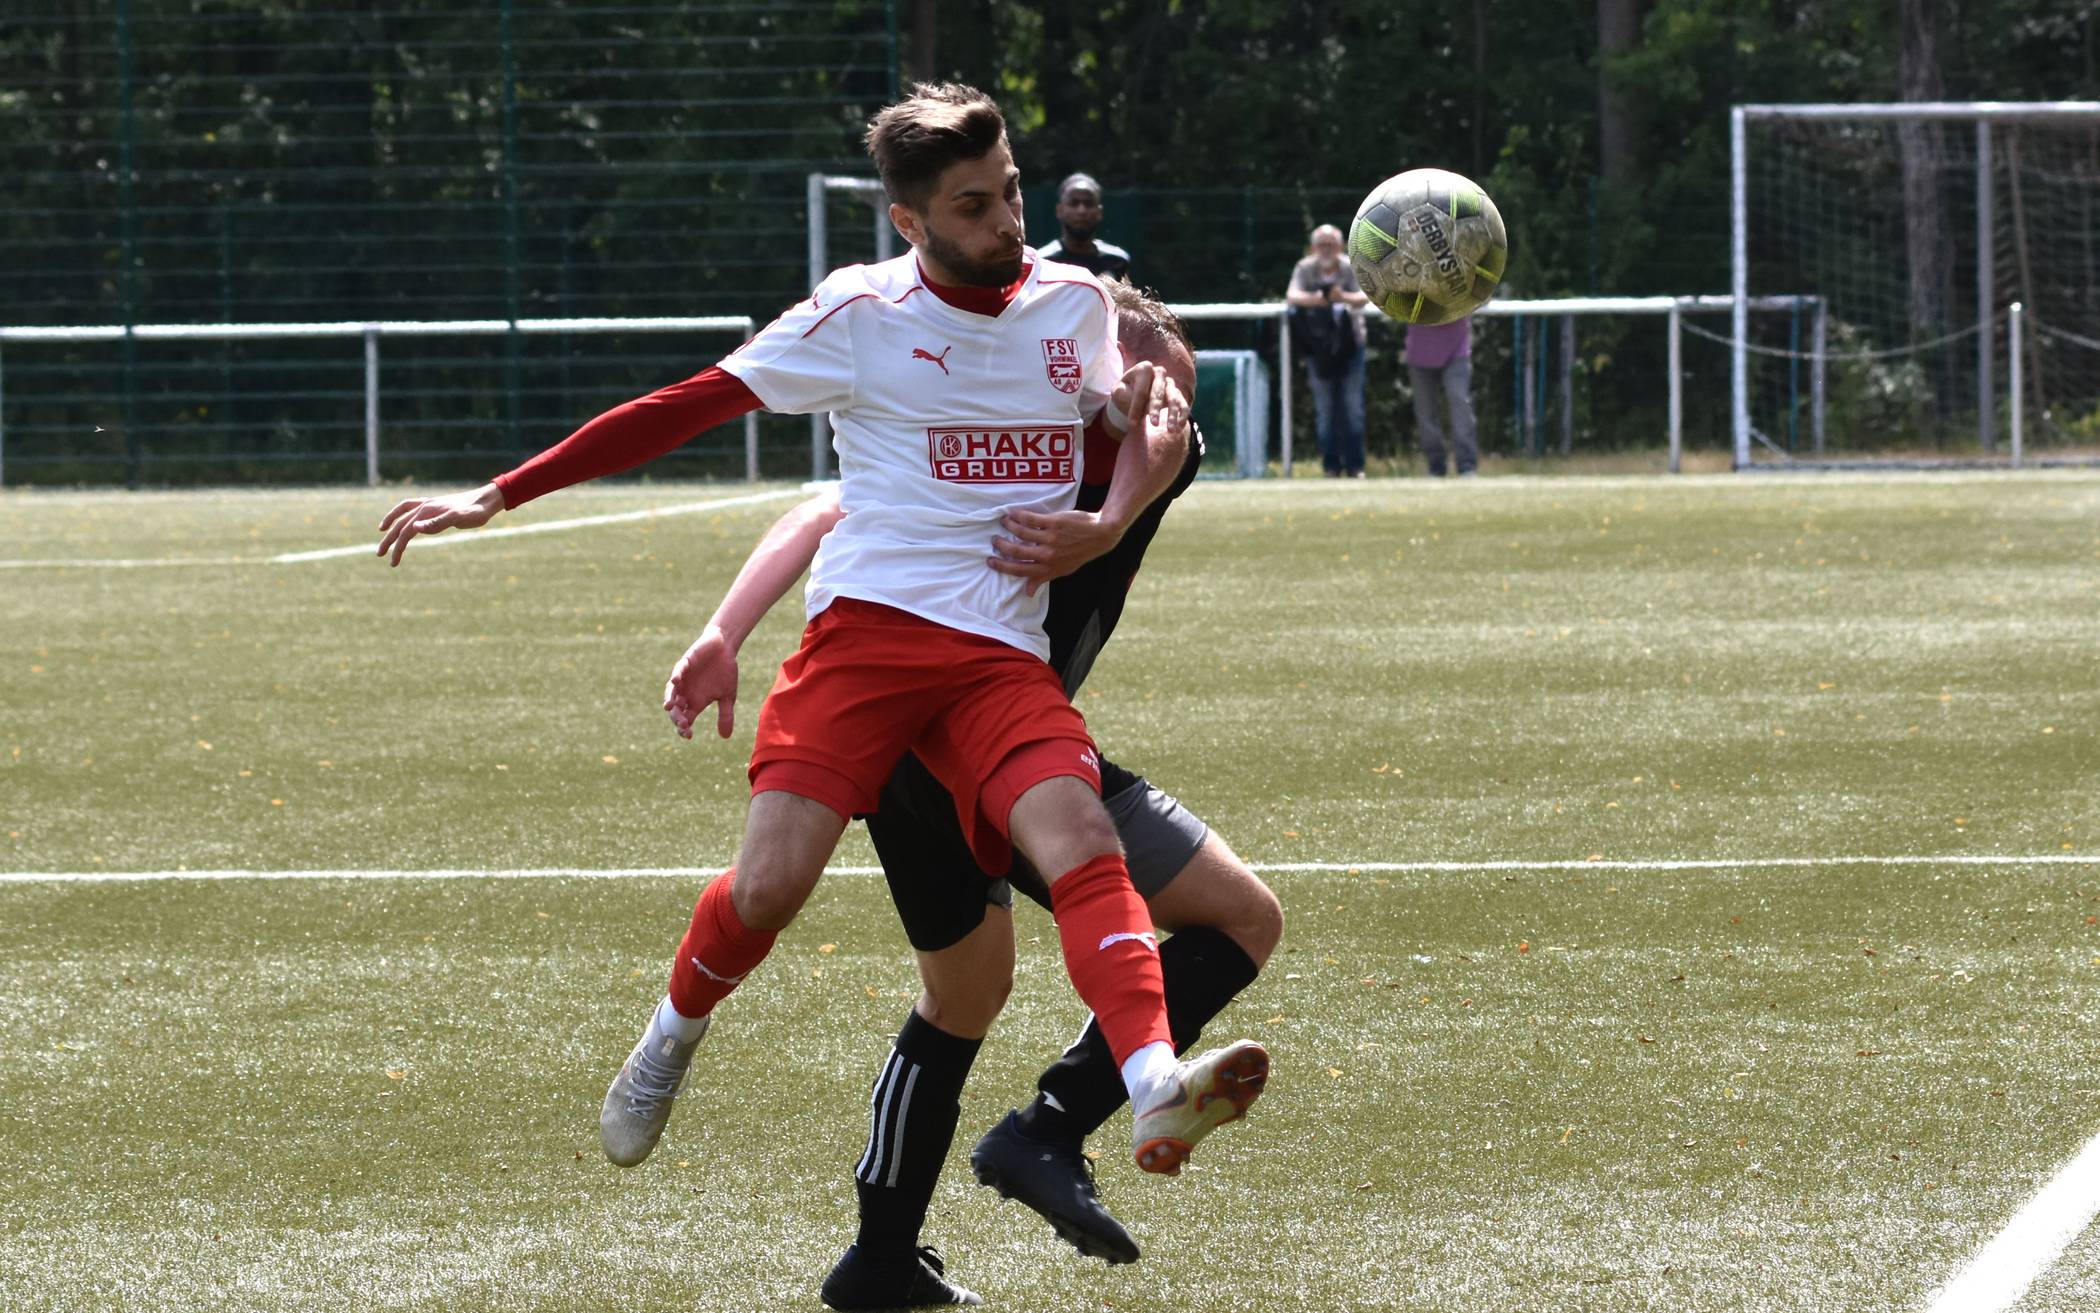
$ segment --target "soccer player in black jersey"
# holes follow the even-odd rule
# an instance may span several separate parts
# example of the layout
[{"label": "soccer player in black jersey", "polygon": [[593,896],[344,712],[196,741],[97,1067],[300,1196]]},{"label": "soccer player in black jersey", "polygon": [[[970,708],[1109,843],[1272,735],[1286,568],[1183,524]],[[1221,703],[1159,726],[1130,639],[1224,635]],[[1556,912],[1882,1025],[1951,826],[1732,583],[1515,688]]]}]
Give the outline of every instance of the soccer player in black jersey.
[{"label": "soccer player in black jersey", "polygon": [[[1017,888],[1047,908],[1048,888],[1023,862],[1000,880],[981,871],[964,841],[951,798],[915,758],[905,757],[883,790],[879,811],[865,817],[925,984],[873,1088],[869,1144],[855,1170],[860,1232],[823,1286],[824,1302],[841,1309],[976,1303],[975,1295],[946,1279],[937,1253],[918,1247],[919,1233],[959,1118],[959,1095],[973,1058],[1011,988],[1014,954],[1011,891]],[[1215,834],[1171,796],[1123,768],[1102,760],[1103,798],[1122,840],[1132,879],[1157,925],[1172,932],[1159,948],[1173,1044],[1186,1051],[1209,1020],[1252,980],[1281,936],[1282,912],[1276,898]],[[1116,1263],[1138,1258],[1137,1244],[1099,1201],[1082,1150],[1085,1136],[1108,1120],[1126,1099],[1114,1060],[1092,1019],[1077,1043],[1040,1075],[1037,1099],[983,1135],[970,1159],[980,1181],[1036,1210],[1082,1252]],[[1083,485],[1076,511],[1012,522],[990,567],[1040,583],[1053,578],[1047,622],[1052,664],[1075,693],[1120,617],[1128,588],[1169,506],[1194,480],[1203,452],[1193,429],[1180,473],[1120,530],[1100,518],[1111,491],[1106,483]],[[788,513],[767,535],[701,638],[674,669],[664,704],[683,734],[709,703],[719,703],[718,730],[728,734],[735,690],[734,652],[759,616],[790,587],[838,510],[835,497],[821,497]],[[1179,322],[1158,301],[1124,284],[1111,284],[1126,357],[1154,362],[1185,396],[1194,388],[1193,357]]]},{"label": "soccer player in black jersey", "polygon": [[1038,253],[1045,260],[1078,265],[1105,279],[1130,280],[1131,255],[1126,249],[1098,239],[1096,235],[1103,218],[1104,205],[1100,185],[1087,173],[1075,173],[1060,182],[1055,212],[1060,228],[1060,236],[1040,248]]}]

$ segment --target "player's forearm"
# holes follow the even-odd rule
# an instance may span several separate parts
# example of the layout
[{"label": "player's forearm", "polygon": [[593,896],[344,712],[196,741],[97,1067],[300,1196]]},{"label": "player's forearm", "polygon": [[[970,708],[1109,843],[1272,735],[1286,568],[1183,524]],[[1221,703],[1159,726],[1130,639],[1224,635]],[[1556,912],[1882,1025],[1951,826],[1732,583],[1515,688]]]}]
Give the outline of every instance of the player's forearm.
[{"label": "player's forearm", "polygon": [[739,651],[752,630],[806,572],[825,534],[838,522],[842,514],[836,494],[826,494],[796,506],[775,522],[754,548],[707,624],[721,632],[731,652]]},{"label": "player's forearm", "polygon": [[1189,433],[1186,424],[1167,427],[1150,424],[1140,415],[1119,446],[1107,496],[1099,513],[1102,520],[1114,526],[1120,536],[1146,508],[1172,485],[1182,470],[1188,453]]},{"label": "player's forearm", "polygon": [[715,366],[692,377],[607,411],[586,423],[568,438],[494,480],[508,509],[573,484],[632,469],[681,446],[694,435],[760,407],[759,399],[742,381]]}]

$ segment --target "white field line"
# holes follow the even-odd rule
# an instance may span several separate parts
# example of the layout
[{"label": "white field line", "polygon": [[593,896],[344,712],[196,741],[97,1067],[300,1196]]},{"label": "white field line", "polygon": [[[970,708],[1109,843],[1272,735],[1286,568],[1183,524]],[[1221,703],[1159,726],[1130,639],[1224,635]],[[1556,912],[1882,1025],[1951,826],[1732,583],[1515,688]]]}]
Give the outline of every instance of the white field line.
[{"label": "white field line", "polygon": [[2016,1214],[1999,1233],[1937,1297],[1928,1313],[2001,1313],[2021,1299],[2031,1285],[2091,1223],[2100,1208],[2100,1134],[2096,1136]]},{"label": "white field line", "polygon": [[90,568],[105,569],[127,569],[194,566],[224,566],[262,563],[266,558],[231,556],[198,556],[193,557],[139,558],[61,558],[0,560],[0,569]]},{"label": "white field line", "polygon": [[1190,491],[1208,497],[1310,494],[1322,497],[1390,497],[1416,495],[1427,501],[1445,501],[1460,496],[1480,496],[1484,491],[1548,493],[1566,490],[1710,491],[1771,485],[1855,487],[1864,484],[1903,486],[2039,481],[2091,484],[2097,477],[2091,468],[1995,468],[1884,470],[1762,470],[1748,476],[1738,473],[1500,474],[1448,488],[1429,486],[1425,480],[1384,480],[1346,481],[1346,486],[1317,480],[1207,478]]},{"label": "white field line", "polygon": [[[2100,1214],[2100,1135],[2096,1135],[2006,1226],[1937,1297],[1928,1313],[2004,1313]],[[1596,860],[1445,862],[1312,862],[1255,864],[1255,870],[1274,873],[1383,872],[1483,873],[1516,871],[1551,872],[1578,870],[1661,871],[1928,865],[1987,867],[2100,863],[2100,854],[2050,854],[2014,855],[1920,855],[1803,857],[1729,860],[1715,859]],[[224,870],[109,872],[0,872],[0,884],[95,883],[135,881],[274,881],[367,879],[710,878],[724,872],[718,867],[440,869]],[[833,876],[879,875],[878,866],[839,866],[826,869]]]},{"label": "white field line", "polygon": [[[419,553],[429,548],[597,526],[642,521],[723,509],[806,494],[803,489],[791,488],[661,507],[422,537],[411,550]],[[344,557],[377,554],[376,526],[374,540],[368,543],[260,557],[214,556],[128,559],[119,558],[0,559],[0,569],[75,568],[129,569],[134,568],[263,564],[292,564]]]},{"label": "white field line", "polygon": [[2060,853],[2029,855],[1866,855],[1748,859],[1603,859],[1465,861],[1256,863],[1255,870],[1275,872],[1369,871],[1378,872],[1467,872],[1592,870],[1675,871],[1856,866],[1996,866],[2100,863],[2100,854]]},{"label": "white field line", "polygon": [[[1848,856],[1748,859],[1555,860],[1250,863],[1254,871],[1283,874],[1335,872],[1464,873],[1583,871],[1685,871],[1862,866],[1959,866],[1982,867],[2100,864],[2100,854],[2051,854],[2019,855],[1946,855]],[[250,869],[182,869],[147,871],[0,871],[0,884],[258,880],[271,881],[378,879],[612,879],[672,877],[710,877],[724,873],[722,865],[612,868],[341,868],[290,870]],[[848,876],[880,875],[879,866],[833,866],[826,874]]]},{"label": "white field line", "polygon": [[[595,515],[516,526],[424,537],[423,544],[432,547],[619,523],[635,522],[759,503],[784,497],[805,495],[798,489],[777,489],[747,495],[626,512]],[[376,555],[376,539],[374,543],[278,555],[268,558],[271,563],[288,564],[355,555]]]}]

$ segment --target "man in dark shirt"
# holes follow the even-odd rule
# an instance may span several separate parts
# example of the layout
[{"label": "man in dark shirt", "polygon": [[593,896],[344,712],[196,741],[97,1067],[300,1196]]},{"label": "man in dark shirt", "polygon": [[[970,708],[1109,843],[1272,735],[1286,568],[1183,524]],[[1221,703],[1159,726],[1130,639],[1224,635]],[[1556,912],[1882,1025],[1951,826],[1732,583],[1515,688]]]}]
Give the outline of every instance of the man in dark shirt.
[{"label": "man in dark shirt", "polygon": [[1061,228],[1061,237],[1038,249],[1042,259],[1079,265],[1100,277],[1129,281],[1130,256],[1127,250],[1095,238],[1104,213],[1101,190],[1095,179],[1084,173],[1073,173],[1060,184],[1055,212]]},{"label": "man in dark shirt", "polygon": [[[869,1143],[855,1170],[860,1232],[823,1286],[824,1302],[839,1309],[975,1303],[975,1296],[946,1279],[937,1254],[917,1246],[920,1231],[959,1118],[959,1094],[978,1048],[1011,987],[1014,951],[1012,889],[1048,907],[1048,891],[1038,874],[1019,861],[1003,880],[982,872],[965,843],[951,798],[916,758],[907,755],[887,783],[877,812],[864,817],[926,984],[872,1089]],[[1216,834],[1170,795],[1104,758],[1103,796],[1126,853],[1133,883],[1157,925],[1173,932],[1159,947],[1173,1043],[1180,1050],[1253,979],[1282,934],[1282,911],[1274,896]],[[1099,1201],[1083,1154],[1084,1138],[1118,1111],[1125,1099],[1113,1058],[1091,1019],[1079,1041],[1039,1077],[1039,1097],[983,1135],[970,1158],[978,1179],[1035,1210],[1082,1252],[1115,1263],[1137,1259],[1138,1246]],[[1048,524],[1011,522],[992,569],[1052,582],[1046,623],[1052,666],[1075,693],[1120,617],[1130,584],[1170,504],[1193,483],[1204,451],[1194,431],[1179,477],[1135,516],[1114,545],[1072,570],[1067,561],[1088,551],[1063,544]],[[1126,358],[1152,361],[1185,392],[1194,390],[1193,360],[1184,330],[1164,305],[1124,283],[1111,283]],[[665,704],[683,733],[710,702],[734,699],[734,679],[712,648],[703,662],[674,669]],[[830,511],[814,502],[785,516],[767,542],[819,528]],[[1108,482],[1083,482],[1073,520],[1081,523],[1108,503]],[[1088,478],[1109,464],[1088,462]],[[774,579],[784,593],[793,576]]]}]

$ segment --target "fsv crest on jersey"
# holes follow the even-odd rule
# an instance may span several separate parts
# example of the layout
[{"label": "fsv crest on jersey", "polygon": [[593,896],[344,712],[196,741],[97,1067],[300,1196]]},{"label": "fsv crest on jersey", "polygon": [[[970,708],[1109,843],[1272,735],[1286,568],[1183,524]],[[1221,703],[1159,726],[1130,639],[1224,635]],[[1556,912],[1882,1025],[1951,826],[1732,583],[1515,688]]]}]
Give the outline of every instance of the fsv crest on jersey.
[{"label": "fsv crest on jersey", "polygon": [[1077,392],[1081,385],[1083,371],[1079,355],[1079,344],[1077,338],[1048,338],[1042,340],[1046,371],[1049,382],[1060,391],[1068,394]]}]

